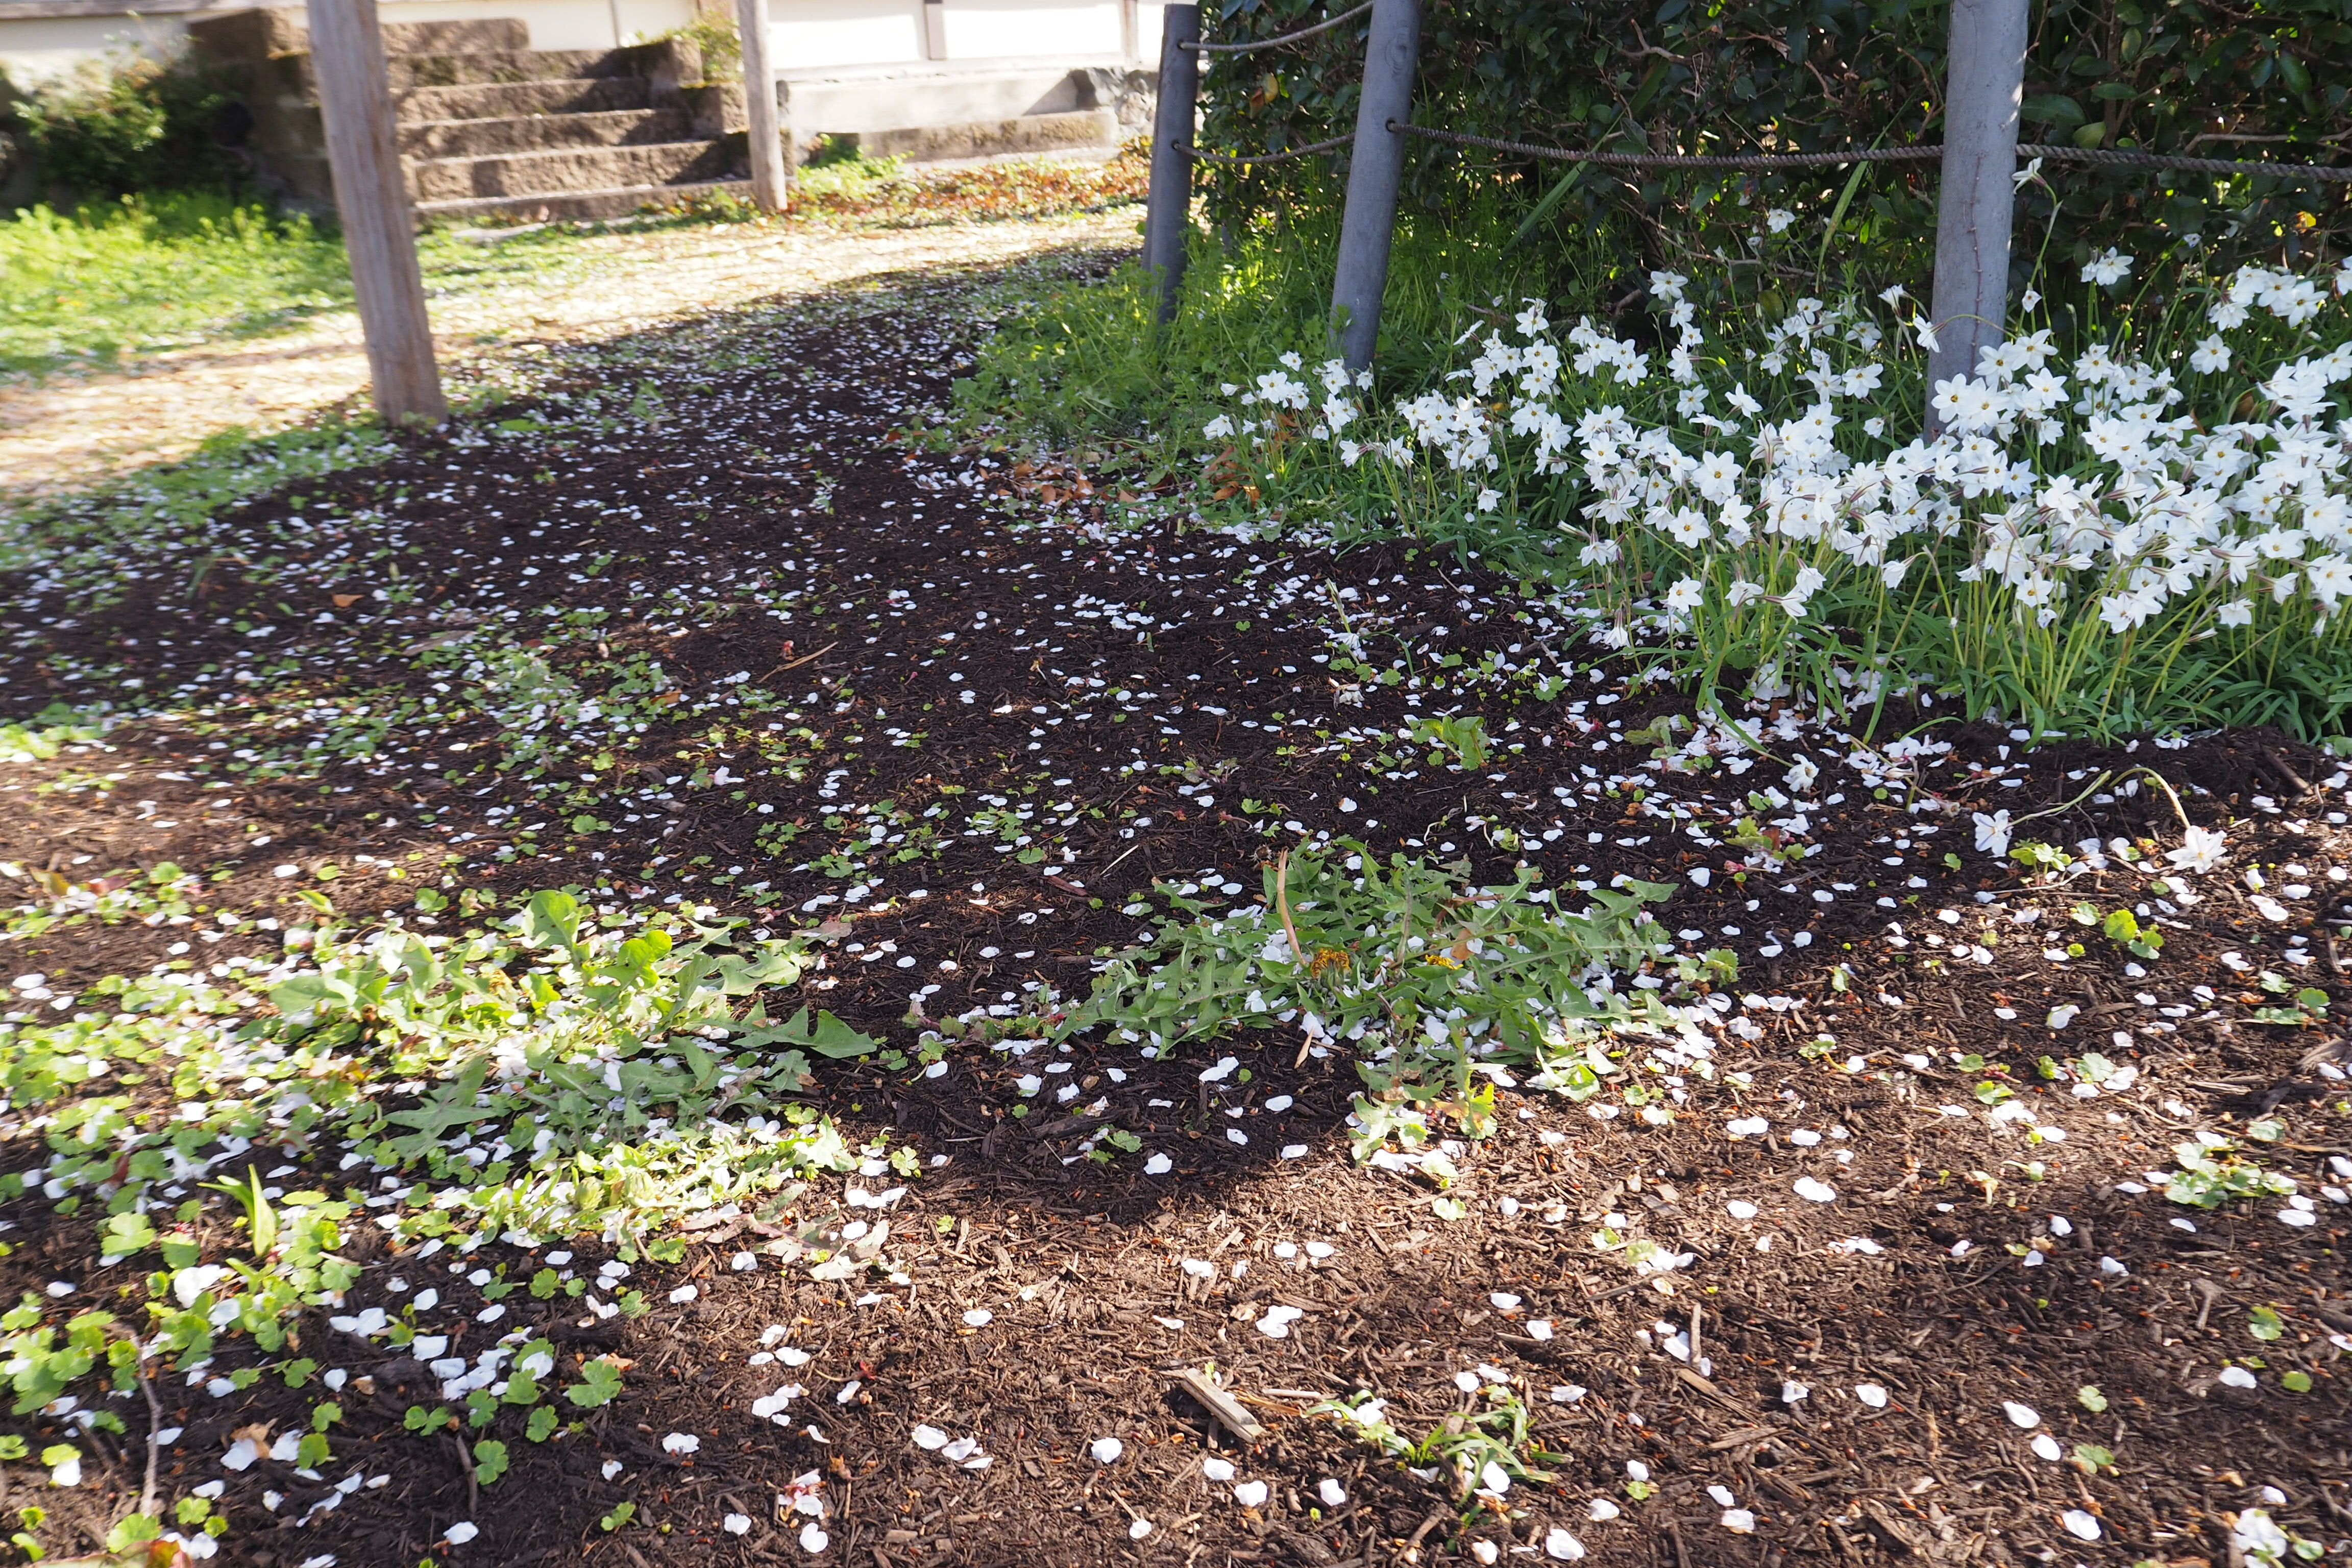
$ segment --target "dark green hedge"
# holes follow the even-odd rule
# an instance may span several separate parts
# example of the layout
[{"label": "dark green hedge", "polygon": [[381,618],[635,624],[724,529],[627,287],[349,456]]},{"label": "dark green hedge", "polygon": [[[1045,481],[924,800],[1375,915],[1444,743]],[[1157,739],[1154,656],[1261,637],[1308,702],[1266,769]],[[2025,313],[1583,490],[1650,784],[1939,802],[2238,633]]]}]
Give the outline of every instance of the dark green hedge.
[{"label": "dark green hedge", "polygon": [[[1553,145],[1670,152],[1818,150],[1937,142],[1948,5],[1900,0],[1737,0],[1577,4],[1549,0],[1427,0],[1416,113],[1419,123]],[[2035,5],[2028,73],[2026,140],[2329,164],[2352,161],[2352,0],[2047,0]],[[1590,169],[1558,209],[1559,224],[1612,224],[1642,262],[1702,274],[1735,258],[1761,277],[1813,268],[1815,247],[1873,279],[1925,284],[1937,174],[1932,163],[1876,166],[1850,190],[1844,168],[1790,176],[1641,175]],[[2309,261],[2352,248],[2352,200],[2344,185],[2286,179],[2129,174],[2050,163],[2021,196],[2018,255],[2026,270],[2048,235],[2052,260],[2073,262],[2112,245],[2146,256],[2195,237],[2208,256]],[[1206,146],[1239,150],[1305,145],[1352,126],[1364,32],[1360,21],[1290,48],[1218,61],[1205,80]],[[1321,157],[1255,171],[1203,168],[1212,210],[1225,224],[1338,201],[1343,184]],[[1408,201],[1440,215],[1469,186],[1497,184],[1531,206],[1561,168],[1415,143]],[[1229,0],[1222,14],[1204,6],[1204,34],[1214,42],[1273,36],[1328,15],[1345,0]],[[1785,249],[1752,243],[1765,211],[1777,205],[1805,216]],[[1836,250],[1821,243],[1843,197]]]}]

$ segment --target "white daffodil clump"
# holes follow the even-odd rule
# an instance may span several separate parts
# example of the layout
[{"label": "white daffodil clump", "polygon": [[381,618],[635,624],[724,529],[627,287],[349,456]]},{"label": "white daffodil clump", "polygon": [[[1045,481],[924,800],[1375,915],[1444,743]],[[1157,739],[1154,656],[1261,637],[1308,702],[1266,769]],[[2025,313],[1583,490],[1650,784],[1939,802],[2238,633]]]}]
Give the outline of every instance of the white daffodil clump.
[{"label": "white daffodil clump", "polygon": [[[1899,287],[1880,295],[1891,321],[1863,301],[1801,299],[1779,321],[1702,331],[1682,275],[1653,272],[1648,291],[1671,341],[1644,347],[1581,320],[1559,335],[1533,300],[1436,386],[1380,411],[1360,401],[1370,378],[1325,363],[1318,403],[1294,353],[1243,395],[1244,416],[1210,424],[1240,461],[1289,468],[1336,458],[1328,478],[1427,536],[1474,541],[1500,524],[1546,538],[1554,566],[1590,582],[1603,642],[1668,648],[1697,668],[1746,670],[1759,697],[1801,689],[1834,703],[1872,699],[1890,675],[1965,689],[1973,708],[2067,725],[2154,713],[2238,683],[2269,681],[2280,658],[2341,647],[2352,575],[2352,425],[2336,418],[2337,388],[2352,378],[2352,266],[2311,275],[2252,266],[2207,287],[2196,322],[2179,304],[2137,337],[2120,330],[2068,355],[2052,328],[2022,329],[1930,393],[1936,434],[1901,441],[1932,330]],[[2086,282],[2122,284],[2131,258],[2109,254],[2084,268]]]}]

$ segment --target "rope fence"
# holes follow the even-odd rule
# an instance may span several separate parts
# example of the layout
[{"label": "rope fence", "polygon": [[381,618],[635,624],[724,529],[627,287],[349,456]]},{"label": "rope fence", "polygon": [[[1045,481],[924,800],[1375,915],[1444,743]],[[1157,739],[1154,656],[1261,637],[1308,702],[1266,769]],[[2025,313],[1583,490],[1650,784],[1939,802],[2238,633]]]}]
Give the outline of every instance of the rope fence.
[{"label": "rope fence", "polygon": [[[1409,123],[1423,0],[1370,0],[1299,31],[1246,43],[1212,44],[1200,39],[1201,9],[1195,0],[1175,0],[1167,9],[1146,238],[1146,265],[1159,277],[1159,320],[1173,320],[1184,262],[1183,235],[1190,224],[1190,168],[1196,162],[1249,169],[1354,148],[1333,290],[1333,321],[1348,364],[1360,370],[1371,360],[1407,138],[1548,162],[1634,170],[1772,171],[1939,162],[1944,174],[1938,225],[1936,321],[1959,327],[1947,358],[1964,374],[1975,363],[1976,335],[1996,331],[2004,305],[2013,179],[2024,160],[2038,160],[2111,168],[2352,184],[2352,167],[2191,157],[2139,151],[2019,142],[2016,139],[2026,0],[1954,0],[1953,75],[1948,81],[1946,143],[1791,153],[1663,153],[1563,149]],[[1299,148],[1257,153],[1211,152],[1192,144],[1200,57],[1287,47],[1369,14],[1362,91],[1354,132]]]},{"label": "rope fence", "polygon": [[[1499,151],[1542,160],[1622,167],[1754,170],[1941,160],[1946,149],[1940,144],[1779,154],[1683,155],[1570,151],[1390,121],[1385,128],[1402,134],[1447,143]],[[2132,151],[2084,149],[2069,145],[2020,143],[2016,150],[2021,157],[2211,174],[2301,177],[2352,184],[2352,167],[2191,158]]]},{"label": "rope fence", "polygon": [[[1767,172],[1776,169],[1938,161],[1945,155],[1942,144],[1785,153],[1728,154],[1675,154],[1574,151],[1391,121],[1384,128],[1392,132],[1448,144],[1490,150],[1546,161],[1634,169],[1707,169]],[[2352,167],[2195,158],[2125,150],[2085,149],[2063,144],[2019,143],[2019,156],[2151,170],[2172,170],[2216,174],[2305,178],[2352,184]],[[1279,153],[1258,154],[1218,154],[1182,142],[1173,143],[1188,156],[1229,166],[1252,166],[1286,162],[1349,146],[1356,138],[1351,134]]]}]

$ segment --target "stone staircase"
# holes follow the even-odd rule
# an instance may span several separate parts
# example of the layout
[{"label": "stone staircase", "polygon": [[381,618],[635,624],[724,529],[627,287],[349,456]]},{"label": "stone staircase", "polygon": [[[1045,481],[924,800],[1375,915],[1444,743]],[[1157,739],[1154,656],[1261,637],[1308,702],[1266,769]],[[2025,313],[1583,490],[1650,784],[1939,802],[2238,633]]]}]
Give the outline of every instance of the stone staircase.
[{"label": "stone staircase", "polygon": [[[723,91],[696,85],[702,67],[695,45],[676,39],[606,51],[531,51],[523,21],[501,20],[387,24],[383,30],[408,187],[420,218],[604,219],[715,191],[749,192],[747,151],[739,121],[730,128]],[[263,170],[298,200],[323,205],[333,199],[304,29],[294,14],[272,10],[237,13],[192,23],[190,35],[205,58],[241,73],[255,121],[254,145]]]},{"label": "stone staircase", "polygon": [[[673,39],[604,51],[532,50],[521,19],[386,23],[382,29],[409,192],[420,218],[602,219],[716,191],[750,195],[744,109],[740,83],[703,84],[700,51],[691,40]],[[822,132],[877,156],[900,155],[915,163],[1083,152],[1104,155],[1149,121],[1150,85],[1143,72],[1050,67],[1017,72],[940,68],[934,79],[843,78],[782,84],[787,141],[804,154]],[[328,209],[334,198],[301,13],[269,8],[213,15],[192,21],[187,31],[199,56],[239,77],[254,121],[251,142],[258,174],[299,204]],[[929,108],[957,122],[904,128]]]}]

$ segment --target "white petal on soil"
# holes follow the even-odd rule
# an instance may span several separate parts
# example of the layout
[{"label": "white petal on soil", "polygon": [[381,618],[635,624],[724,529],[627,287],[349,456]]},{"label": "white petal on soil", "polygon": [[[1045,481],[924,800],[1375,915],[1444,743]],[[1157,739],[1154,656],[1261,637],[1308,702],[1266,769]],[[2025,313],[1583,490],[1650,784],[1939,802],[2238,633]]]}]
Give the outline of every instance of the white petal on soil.
[{"label": "white petal on soil", "polygon": [[1172,1169],[1172,1159],[1165,1152],[1155,1152],[1147,1159],[1144,1168],[1145,1173],[1155,1176],[1164,1174]]},{"label": "white petal on soil", "polygon": [[1507,1311],[1515,1310],[1521,1305],[1522,1298],[1513,1293],[1497,1291],[1490,1294],[1490,1303],[1498,1310]]},{"label": "white petal on soil", "polygon": [[1318,1494],[1326,1506],[1337,1508],[1346,1502],[1348,1494],[1340,1482],[1332,1478],[1325,1478],[1318,1485]]},{"label": "white petal on soil", "polygon": [[2222,1368],[2219,1375],[2219,1381],[2225,1386],[2242,1389],[2252,1389],[2258,1386],[2258,1381],[2251,1371],[2240,1366],[2232,1365]]},{"label": "white petal on soil", "polygon": [[2063,1450],[2057,1440],[2046,1431],[2036,1434],[2029,1445],[2036,1455],[2046,1461],[2055,1462],[2063,1457]]},{"label": "white petal on soil", "polygon": [[1588,1518],[1596,1522],[1606,1521],[1620,1517],[1622,1510],[1611,1500],[1604,1497],[1595,1497],[1588,1502]]},{"label": "white petal on soil", "polygon": [[2040,1425],[2041,1418],[2037,1411],[2027,1405],[2012,1401],[2005,1401],[2001,1407],[2008,1419],[2014,1425],[2022,1429],[2031,1429]]},{"label": "white petal on soil", "polygon": [[1482,1468],[1480,1475],[1481,1489],[1486,1492],[1500,1495],[1508,1491],[1511,1484],[1511,1479],[1507,1471],[1496,1461],[1489,1461]]},{"label": "white petal on soil", "polygon": [[2082,1510],[2071,1510],[2063,1514],[2061,1522],[2070,1534],[2082,1541],[2092,1542],[2098,1540],[2102,1534],[2101,1525],[2095,1517]]},{"label": "white petal on soil", "polygon": [[1546,1554],[1552,1560],[1559,1562],[1573,1562],[1584,1559],[1587,1553],[1583,1544],[1565,1528],[1555,1527],[1546,1535],[1543,1545]]},{"label": "white petal on soil", "polygon": [[928,1425],[919,1425],[912,1429],[911,1436],[917,1446],[928,1451],[937,1451],[944,1447],[950,1440],[948,1434],[937,1427]]},{"label": "white petal on soil", "polygon": [[1884,1408],[1888,1401],[1888,1391],[1882,1385],[1865,1383],[1854,1386],[1853,1392],[1855,1398],[1871,1408]]},{"label": "white petal on soil", "polygon": [[1235,1468],[1230,1461],[1210,1456],[1203,1459],[1202,1465],[1202,1474],[1209,1481],[1221,1483],[1231,1481],[1235,1474]]},{"label": "white petal on soil", "polygon": [[444,1533],[443,1540],[453,1545],[462,1545],[474,1540],[478,1534],[478,1528],[470,1521],[460,1521],[450,1526]]},{"label": "white petal on soil", "polygon": [[812,1521],[803,1528],[799,1536],[799,1542],[803,1551],[813,1555],[822,1553],[830,1544],[830,1537],[818,1522]]},{"label": "white petal on soil", "polygon": [[962,1321],[968,1327],[978,1328],[984,1327],[992,1321],[993,1315],[992,1310],[985,1309],[973,1309],[962,1313]]},{"label": "white petal on soil", "polygon": [[1718,1484],[1713,1484],[1706,1489],[1709,1495],[1719,1507],[1729,1508],[1736,1505],[1736,1496],[1730,1489]]},{"label": "white petal on soil", "polygon": [[1150,1535],[1154,1528],[1151,1521],[1146,1519],[1138,1518],[1131,1522],[1127,1532],[1130,1541],[1141,1541]]},{"label": "white petal on soil", "polygon": [[746,1514],[730,1512],[722,1521],[722,1528],[729,1533],[740,1536],[747,1534],[752,1524],[751,1519]]},{"label": "white petal on soil", "polygon": [[1801,1177],[1793,1184],[1792,1190],[1797,1195],[1810,1202],[1823,1204],[1834,1201],[1837,1195],[1834,1188],[1812,1177]]},{"label": "white petal on soil", "polygon": [[1233,1489],[1235,1501],[1244,1508],[1257,1508],[1265,1502],[1269,1495],[1268,1483],[1258,1480],[1252,1480],[1235,1485]]},{"label": "white petal on soil", "polygon": [[673,1432],[663,1436],[662,1445],[665,1452],[674,1455],[691,1455],[698,1451],[700,1440],[698,1436],[690,1434]]},{"label": "white petal on soil", "polygon": [[1727,1203],[1726,1209],[1731,1217],[1743,1221],[1754,1219],[1759,1213],[1758,1205],[1745,1200],[1735,1199]]},{"label": "white petal on soil", "polygon": [[1735,1533],[1745,1534],[1753,1533],[1756,1527],[1756,1519],[1751,1510],[1735,1508],[1725,1510],[1721,1517],[1721,1522],[1724,1528]]},{"label": "white petal on soil", "polygon": [[1097,1464],[1107,1466],[1116,1462],[1124,1453],[1124,1446],[1120,1439],[1113,1436],[1106,1436],[1094,1441],[1090,1447],[1090,1454]]}]

